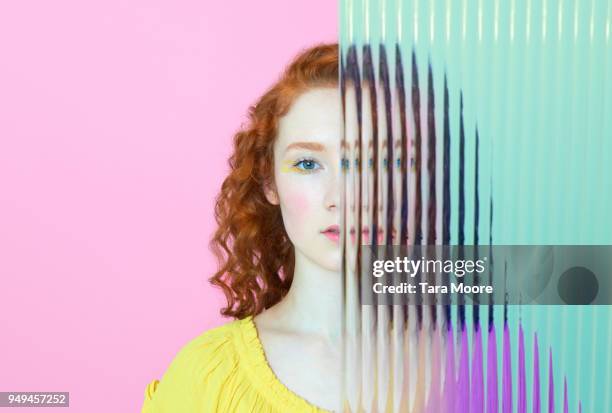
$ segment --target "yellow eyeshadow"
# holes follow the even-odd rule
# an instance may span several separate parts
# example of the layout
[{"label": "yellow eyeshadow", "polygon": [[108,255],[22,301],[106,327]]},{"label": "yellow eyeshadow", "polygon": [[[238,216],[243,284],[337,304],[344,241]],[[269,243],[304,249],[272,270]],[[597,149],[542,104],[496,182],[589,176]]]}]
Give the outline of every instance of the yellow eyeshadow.
[{"label": "yellow eyeshadow", "polygon": [[281,172],[286,173],[291,172],[295,172],[303,174],[308,174],[312,172],[310,171],[304,170],[299,168],[295,166],[293,161],[284,161],[282,165],[281,166]]},{"label": "yellow eyeshadow", "polygon": [[281,172],[286,173],[286,172],[290,172],[295,168],[292,161],[284,161],[282,165],[281,166]]}]

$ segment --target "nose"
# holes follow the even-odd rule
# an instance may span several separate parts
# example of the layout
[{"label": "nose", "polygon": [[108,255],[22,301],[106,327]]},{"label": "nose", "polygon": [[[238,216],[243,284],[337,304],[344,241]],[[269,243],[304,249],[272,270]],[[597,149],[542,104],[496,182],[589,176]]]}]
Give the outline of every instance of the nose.
[{"label": "nose", "polygon": [[329,181],[327,186],[325,195],[324,200],[325,208],[331,211],[336,209],[339,207],[340,199],[340,176],[339,171],[334,171],[334,173],[330,174]]}]

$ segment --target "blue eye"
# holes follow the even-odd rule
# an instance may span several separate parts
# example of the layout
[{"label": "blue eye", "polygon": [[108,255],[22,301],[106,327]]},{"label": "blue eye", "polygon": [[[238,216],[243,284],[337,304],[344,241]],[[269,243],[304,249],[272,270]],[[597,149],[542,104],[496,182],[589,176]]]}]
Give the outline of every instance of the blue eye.
[{"label": "blue eye", "polygon": [[315,160],[311,159],[303,159],[294,164],[294,166],[301,170],[310,171],[318,169],[320,169],[320,165]]}]

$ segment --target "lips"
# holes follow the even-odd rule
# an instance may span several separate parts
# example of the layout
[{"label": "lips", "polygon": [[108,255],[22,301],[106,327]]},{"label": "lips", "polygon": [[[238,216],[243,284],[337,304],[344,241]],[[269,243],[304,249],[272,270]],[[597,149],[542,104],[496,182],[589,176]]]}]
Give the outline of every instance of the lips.
[{"label": "lips", "polygon": [[338,225],[332,225],[327,228],[323,231],[320,232],[327,237],[327,238],[336,243],[339,242],[340,229]]}]

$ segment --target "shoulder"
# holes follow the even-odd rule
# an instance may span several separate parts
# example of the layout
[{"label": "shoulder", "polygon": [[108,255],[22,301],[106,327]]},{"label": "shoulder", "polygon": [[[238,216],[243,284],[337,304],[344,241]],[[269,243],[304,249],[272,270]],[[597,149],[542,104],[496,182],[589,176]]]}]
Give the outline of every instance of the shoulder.
[{"label": "shoulder", "polygon": [[171,363],[164,377],[169,374],[177,373],[197,377],[209,370],[212,363],[216,362],[231,363],[235,362],[236,354],[234,343],[239,333],[240,325],[240,319],[207,331],[191,340],[180,349]]},{"label": "shoulder", "polygon": [[233,348],[233,343],[239,334],[243,320],[236,320],[209,330],[192,339],[183,346],[177,354],[176,359],[188,358],[192,361],[197,360],[204,362],[211,358],[214,358],[218,350],[229,351]]},{"label": "shoulder", "polygon": [[168,367],[161,380],[153,380],[147,387],[145,393],[145,400],[142,412],[147,413],[173,411],[171,412],[206,411],[204,403],[219,392],[218,386],[237,371],[238,355],[236,342],[241,339],[241,333],[245,320],[237,320],[205,332],[186,343],[178,352]]}]

